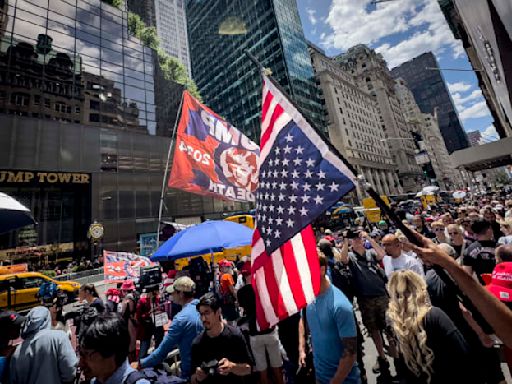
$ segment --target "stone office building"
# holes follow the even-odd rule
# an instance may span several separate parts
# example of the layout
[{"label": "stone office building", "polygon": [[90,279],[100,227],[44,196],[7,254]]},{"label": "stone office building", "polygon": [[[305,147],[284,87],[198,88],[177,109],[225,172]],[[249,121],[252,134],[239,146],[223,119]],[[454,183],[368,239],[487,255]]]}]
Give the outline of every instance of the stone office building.
[{"label": "stone office building", "polygon": [[377,104],[381,118],[380,125],[388,142],[393,160],[397,167],[399,179],[404,192],[417,192],[419,183],[422,179],[422,173],[415,160],[415,144],[410,132],[410,128],[406,123],[401,108],[399,99],[395,92],[395,84],[385,61],[380,54],[364,45],[358,45],[349,49],[346,53],[339,55],[335,59],[343,68],[355,78],[358,87],[365,90],[373,97]]},{"label": "stone office building", "polygon": [[377,103],[369,93],[357,87],[353,76],[344,70],[336,61],[326,56],[322,50],[310,44],[310,51],[317,80],[322,91],[326,107],[328,134],[331,142],[358,171],[380,194],[391,195],[402,193],[396,169],[384,131],[381,127],[381,119]]}]

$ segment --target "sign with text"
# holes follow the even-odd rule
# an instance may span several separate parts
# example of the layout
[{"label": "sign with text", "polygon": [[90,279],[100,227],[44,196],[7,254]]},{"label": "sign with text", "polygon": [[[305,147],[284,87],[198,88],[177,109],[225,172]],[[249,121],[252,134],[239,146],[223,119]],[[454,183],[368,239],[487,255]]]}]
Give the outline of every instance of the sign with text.
[{"label": "sign with text", "polygon": [[183,190],[201,195],[211,195],[225,200],[244,201],[254,201],[254,194],[258,181],[258,166],[259,146],[208,108],[200,103],[185,91],[181,117],[178,128],[172,168],[168,184],[169,187]]},{"label": "sign with text", "polygon": [[0,170],[0,183],[33,184],[47,184],[45,183],[54,184],[90,184],[90,175],[85,173],[65,172],[44,172],[22,171],[18,171]]}]

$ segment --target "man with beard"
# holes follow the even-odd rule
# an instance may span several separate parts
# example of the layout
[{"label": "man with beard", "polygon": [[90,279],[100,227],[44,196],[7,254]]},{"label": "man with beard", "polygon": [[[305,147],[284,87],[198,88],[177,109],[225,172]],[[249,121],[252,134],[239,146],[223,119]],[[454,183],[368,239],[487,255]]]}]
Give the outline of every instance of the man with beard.
[{"label": "man with beard", "polygon": [[191,380],[193,384],[202,383],[206,384],[219,383],[235,384],[244,382],[243,377],[251,374],[253,362],[243,335],[237,328],[227,325],[223,322],[221,306],[218,298],[212,292],[202,296],[196,307],[200,315],[205,330],[192,342],[192,369],[194,373]]}]

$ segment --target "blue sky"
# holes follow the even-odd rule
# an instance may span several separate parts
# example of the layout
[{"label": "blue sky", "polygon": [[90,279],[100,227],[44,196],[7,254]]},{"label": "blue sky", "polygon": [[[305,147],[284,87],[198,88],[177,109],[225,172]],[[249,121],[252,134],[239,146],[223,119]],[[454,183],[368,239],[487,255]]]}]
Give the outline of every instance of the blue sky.
[{"label": "blue sky", "polygon": [[[297,0],[306,38],[325,50],[329,57],[344,52],[352,46],[361,43],[366,44],[383,54],[390,69],[427,51],[432,51],[436,55],[441,68],[455,68],[472,69],[460,41],[455,40],[441,11],[436,0],[396,0],[373,5],[370,0]],[[497,135],[492,124],[493,120],[486,106],[474,72],[442,71],[464,127],[466,131],[479,130],[484,133],[485,140],[495,140]]]}]

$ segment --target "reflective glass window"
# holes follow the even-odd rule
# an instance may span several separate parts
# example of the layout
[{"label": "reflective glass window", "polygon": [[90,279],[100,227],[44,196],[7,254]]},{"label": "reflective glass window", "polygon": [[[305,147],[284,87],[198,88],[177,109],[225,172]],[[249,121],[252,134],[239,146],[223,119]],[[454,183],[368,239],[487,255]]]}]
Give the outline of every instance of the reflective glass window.
[{"label": "reflective glass window", "polygon": [[77,7],[77,11],[76,18],[79,23],[82,23],[88,26],[94,27],[98,30],[98,34],[99,34],[100,22],[100,18],[98,15],[83,9]]},{"label": "reflective glass window", "polygon": [[144,82],[141,80],[135,79],[131,77],[125,77],[125,84],[131,86],[142,88],[144,87]]},{"label": "reflective glass window", "polygon": [[136,71],[138,71],[138,73],[133,75],[130,74],[130,76],[138,78],[142,77],[141,79],[145,78],[143,74],[144,70],[144,64],[142,60],[138,59],[128,56],[124,56],[124,64],[125,68],[131,72]]},{"label": "reflective glass window", "polygon": [[56,12],[71,19],[74,19],[76,14],[76,9],[75,4],[71,4],[63,0],[50,0],[49,3],[49,10]]},{"label": "reflective glass window", "polygon": [[131,68],[125,66],[125,76],[129,77],[143,81],[144,79],[144,74],[145,73],[134,70]]},{"label": "reflective glass window", "polygon": [[97,7],[91,5],[87,2],[83,0],[77,0],[77,12],[86,11],[87,11],[96,15],[100,15],[100,9]]},{"label": "reflective glass window", "polygon": [[142,61],[143,57],[143,56],[142,52],[139,51],[129,47],[125,45],[124,48],[124,54],[126,59],[129,60],[135,60]]},{"label": "reflective glass window", "polygon": [[90,43],[99,46],[100,42],[99,34],[99,30],[97,35],[89,33],[92,29],[84,28],[84,24],[80,24],[76,32],[76,37],[77,41],[82,41],[85,43],[83,44]]},{"label": "reflective glass window", "polygon": [[38,40],[38,35],[43,35],[46,33],[46,29],[44,26],[36,25],[29,21],[25,21],[20,19],[16,19],[14,26],[14,30],[13,41],[24,41],[28,42],[33,45],[36,45]]},{"label": "reflective glass window", "polygon": [[121,51],[122,50],[116,51],[102,47],[101,50],[101,57],[102,61],[107,61],[111,63],[113,63],[119,66],[122,66],[123,61],[123,57]]},{"label": "reflective glass window", "polygon": [[62,30],[59,32],[52,29],[60,26],[52,25],[50,30],[50,25],[47,33],[53,40],[53,45],[54,49],[65,49],[73,54],[75,50],[75,46],[74,29],[71,35],[66,33]]},{"label": "reflective glass window", "polygon": [[145,93],[143,89],[138,88],[126,85],[125,88],[125,97],[128,99],[138,101],[145,102]]},{"label": "reflective glass window", "polygon": [[117,68],[116,67],[114,71],[111,71],[107,70],[104,64],[103,62],[102,67],[102,71],[101,73],[104,78],[114,81],[116,84],[113,86],[118,89],[122,89],[123,87],[123,79],[122,70],[121,68]]}]

